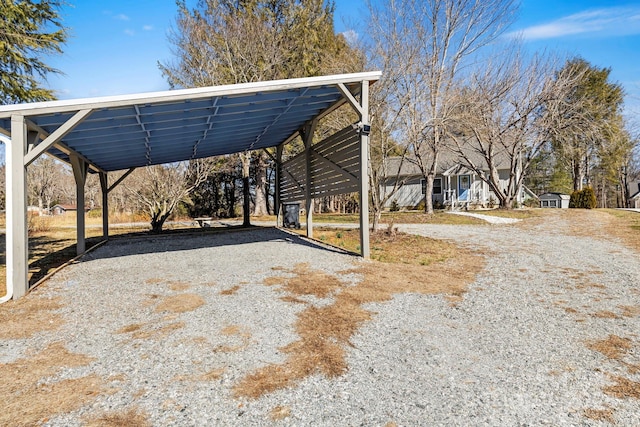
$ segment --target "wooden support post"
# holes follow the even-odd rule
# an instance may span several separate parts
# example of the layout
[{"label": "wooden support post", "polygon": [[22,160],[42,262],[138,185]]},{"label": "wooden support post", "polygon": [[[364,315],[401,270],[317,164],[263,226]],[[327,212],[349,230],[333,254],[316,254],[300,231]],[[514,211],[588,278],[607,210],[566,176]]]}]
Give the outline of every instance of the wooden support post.
[{"label": "wooden support post", "polygon": [[306,166],[305,193],[306,231],[306,236],[313,239],[313,208],[314,210],[312,194],[313,176],[311,168],[312,152],[311,146],[313,141],[313,137],[317,123],[317,119],[313,119],[305,128],[303,134],[303,138],[305,146]]},{"label": "wooden support post", "polygon": [[77,255],[83,254],[86,250],[85,235],[85,194],[84,194],[87,170],[88,170],[88,163],[74,155],[70,155],[70,159],[76,183],[76,199],[77,233]]},{"label": "wooden support post", "polygon": [[281,144],[276,147],[276,169],[275,184],[274,205],[274,209],[276,217],[276,226],[279,227],[280,225],[281,199],[280,194],[281,192],[282,164],[283,144]]},{"label": "wooden support post", "polygon": [[107,240],[109,236],[108,201],[108,195],[109,191],[108,182],[108,176],[106,172],[100,172],[99,174],[102,196],[102,216],[103,238]]},{"label": "wooden support post", "polygon": [[361,111],[360,150],[360,192],[359,196],[360,210],[360,243],[362,257],[366,259],[370,259],[369,222],[369,200],[368,187],[369,169],[368,165],[369,149],[369,132],[370,128],[369,117],[369,81],[363,81],[361,88]]},{"label": "wooden support post", "polygon": [[12,289],[14,299],[18,299],[26,294],[28,290],[28,236],[27,213],[26,168],[23,164],[29,137],[24,116],[13,115],[11,119],[11,140],[6,150],[6,276],[7,290]]}]

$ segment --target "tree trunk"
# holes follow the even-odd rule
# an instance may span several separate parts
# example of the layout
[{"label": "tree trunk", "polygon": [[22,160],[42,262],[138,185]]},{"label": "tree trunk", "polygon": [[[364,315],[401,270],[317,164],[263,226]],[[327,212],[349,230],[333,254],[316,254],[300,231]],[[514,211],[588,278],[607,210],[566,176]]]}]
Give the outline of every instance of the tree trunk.
[{"label": "tree trunk", "polygon": [[267,162],[266,153],[260,152],[257,156],[255,162],[255,173],[256,177],[255,192],[255,202],[253,214],[255,216],[259,216],[268,215],[267,198]]},{"label": "tree trunk", "polygon": [[583,175],[582,171],[581,162],[579,161],[575,161],[574,159],[573,166],[573,187],[574,191],[578,191],[582,190]]},{"label": "tree trunk", "polygon": [[240,153],[240,157],[242,164],[242,171],[243,193],[243,226],[250,226],[250,182],[249,177],[250,161],[250,157],[249,153]]}]

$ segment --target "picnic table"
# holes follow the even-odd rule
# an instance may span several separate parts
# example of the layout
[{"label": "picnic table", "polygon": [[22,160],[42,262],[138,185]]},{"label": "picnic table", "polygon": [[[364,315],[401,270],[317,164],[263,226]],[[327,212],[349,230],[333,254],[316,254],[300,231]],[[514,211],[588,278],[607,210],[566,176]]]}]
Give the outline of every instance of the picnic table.
[{"label": "picnic table", "polygon": [[210,222],[213,218],[211,217],[199,217],[197,218],[193,218],[194,222],[197,222],[200,227],[210,227],[209,221]]}]

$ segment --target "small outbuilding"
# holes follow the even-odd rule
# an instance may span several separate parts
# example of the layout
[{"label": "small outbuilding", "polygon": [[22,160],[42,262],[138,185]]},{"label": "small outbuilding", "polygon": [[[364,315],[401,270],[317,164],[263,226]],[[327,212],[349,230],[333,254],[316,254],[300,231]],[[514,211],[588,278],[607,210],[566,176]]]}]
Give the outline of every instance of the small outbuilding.
[{"label": "small outbuilding", "polygon": [[542,194],[539,198],[541,208],[563,208],[561,209],[569,208],[570,196],[562,193],[549,192],[549,193]]}]

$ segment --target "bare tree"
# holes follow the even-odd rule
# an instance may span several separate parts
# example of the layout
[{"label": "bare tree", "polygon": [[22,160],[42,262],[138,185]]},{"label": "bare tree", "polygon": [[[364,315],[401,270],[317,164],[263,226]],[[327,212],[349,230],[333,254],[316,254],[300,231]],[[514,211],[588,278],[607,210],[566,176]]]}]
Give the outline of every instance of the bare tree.
[{"label": "bare tree", "polygon": [[[558,123],[557,110],[576,80],[567,74],[555,74],[555,61],[544,55],[536,55],[527,60],[517,44],[509,47],[507,51],[482,64],[481,68],[470,77],[469,84],[459,89],[460,96],[456,116],[459,125],[446,134],[453,143],[452,147],[471,170],[487,183],[503,208],[511,208],[521,191],[526,169],[542,150],[550,135],[551,126]],[[508,185],[502,186],[498,170],[498,166],[509,169]]]},{"label": "bare tree", "polygon": [[51,203],[60,187],[60,169],[62,166],[54,159],[47,155],[43,155],[31,164],[27,170],[28,195],[33,202],[37,203],[40,216],[44,212],[49,212]]},{"label": "bare tree", "polygon": [[406,100],[395,105],[401,118],[402,129],[398,133],[406,142],[426,181],[425,212],[433,213],[432,193],[439,155],[444,148],[446,131],[451,126],[456,99],[456,80],[460,78],[461,72],[476,52],[496,39],[513,21],[516,8],[516,0],[384,0],[379,3],[369,5],[373,21],[378,17],[383,17],[390,23],[382,27],[390,29],[399,38],[392,43],[399,48],[397,62],[403,64],[401,77],[395,83],[395,100]]},{"label": "bare tree", "polygon": [[164,165],[156,165],[136,170],[132,175],[125,180],[123,184],[144,207],[151,219],[152,232],[158,233],[162,231],[163,224],[180,202],[189,202],[188,196],[195,187],[205,180],[210,169],[210,161],[206,158]]},{"label": "bare tree", "polygon": [[[303,2],[284,0],[256,0],[239,2],[231,0],[200,0],[194,9],[188,9],[185,1],[178,1],[179,11],[176,30],[170,36],[176,58],[176,63],[160,64],[161,70],[173,87],[193,87],[250,82],[318,75],[325,72],[345,72],[354,63],[352,51],[343,36],[335,34],[333,24],[333,3],[322,0],[310,0]],[[261,150],[253,157],[257,163],[254,168],[256,175],[254,214],[264,214],[267,210],[267,186],[262,184],[266,182],[268,158]],[[239,155],[237,159],[248,164],[242,164],[241,171],[249,170],[250,155]]]}]

